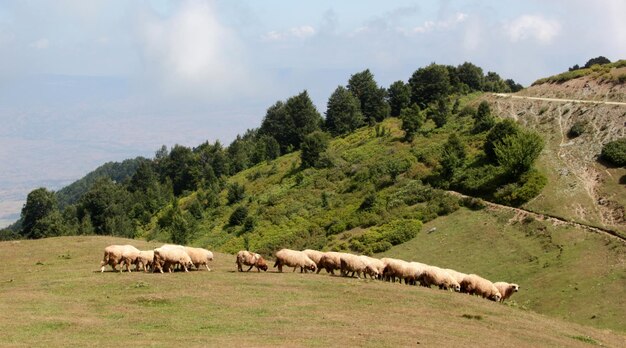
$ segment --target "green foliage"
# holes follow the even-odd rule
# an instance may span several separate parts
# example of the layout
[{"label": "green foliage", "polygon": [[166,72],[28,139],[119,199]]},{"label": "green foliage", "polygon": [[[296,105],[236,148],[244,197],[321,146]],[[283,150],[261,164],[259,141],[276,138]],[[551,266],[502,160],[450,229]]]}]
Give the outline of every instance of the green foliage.
[{"label": "green foliage", "polygon": [[238,226],[243,224],[245,220],[248,216],[248,211],[247,207],[243,206],[238,206],[231,214],[228,221],[230,226]]},{"label": "green foliage", "polygon": [[355,74],[350,77],[347,88],[360,102],[360,109],[367,121],[371,124],[381,121],[389,115],[390,111],[390,107],[386,100],[386,90],[378,86],[372,73],[367,69]]},{"label": "green foliage", "polygon": [[388,97],[387,99],[390,106],[390,116],[394,117],[398,117],[403,109],[409,107],[411,98],[411,89],[409,85],[400,80],[395,82],[391,84],[388,90]]},{"label": "green foliage", "polygon": [[429,118],[433,120],[435,124],[438,128],[443,127],[448,121],[450,115],[450,111],[447,103],[445,99],[438,99],[435,107],[430,109],[428,113],[429,114]]},{"label": "green foliage", "polygon": [[462,141],[456,133],[452,133],[448,138],[447,142],[443,145],[441,159],[440,163],[442,167],[442,175],[446,178],[451,179],[457,170],[458,169],[463,167],[467,156],[465,146]]},{"label": "green foliage", "polygon": [[537,196],[545,186],[547,183],[547,178],[537,170],[530,170],[523,175],[518,182],[507,184],[496,191],[494,195],[496,202],[507,205],[514,206],[518,206]]},{"label": "green foliage", "polygon": [[287,153],[299,148],[305,136],[319,129],[323,121],[320,114],[316,109],[309,96],[306,90],[298,95],[291,97],[285,102],[279,101],[268,109],[260,129],[260,133],[273,137],[277,141],[280,146],[282,153]]},{"label": "green foliage", "polygon": [[496,123],[495,118],[491,115],[491,111],[488,102],[482,101],[479,106],[475,114],[475,121],[474,126],[472,130],[473,133],[481,133],[490,130]]},{"label": "green foliage", "polygon": [[405,133],[404,140],[410,143],[423,126],[426,120],[425,113],[421,111],[419,106],[414,103],[408,108],[403,109],[400,115],[402,122],[402,129]]},{"label": "green foliage", "polygon": [[517,123],[513,120],[508,118],[498,123],[488,132],[484,146],[484,151],[488,159],[493,163],[497,162],[495,151],[496,144],[502,142],[507,136],[516,135],[519,131],[519,127]]},{"label": "green foliage", "polygon": [[409,80],[409,84],[411,88],[411,104],[416,103],[422,108],[426,108],[430,103],[447,97],[451,87],[449,72],[445,66],[433,63],[428,66],[421,68],[414,72]]},{"label": "green foliage", "polygon": [[325,125],[327,130],[334,136],[347,134],[364,125],[365,121],[364,117],[360,109],[360,102],[350,91],[340,85],[333,93],[328,100]]},{"label": "green foliage", "polygon": [[608,143],[603,146],[601,154],[601,158],[606,161],[616,166],[620,166],[621,167],[626,166],[626,138],[622,138],[615,140]]},{"label": "green foliage", "polygon": [[359,207],[359,210],[363,210],[367,211],[373,209],[376,204],[377,198],[376,200],[376,195],[374,192],[370,192],[370,193],[366,195],[363,201]]},{"label": "green foliage", "polygon": [[510,91],[509,86],[497,73],[493,72],[488,72],[484,79],[483,88],[484,91],[505,93]]},{"label": "green foliage", "polygon": [[180,210],[176,210],[172,218],[171,224],[168,228],[170,232],[170,239],[172,243],[182,245],[186,245],[190,241],[193,229],[193,223],[192,223],[189,215],[185,214]]},{"label": "green foliage", "polygon": [[228,186],[227,199],[228,205],[231,205],[235,203],[239,202],[245,198],[245,186],[240,184],[236,182],[235,182]]},{"label": "green foliage", "polygon": [[567,134],[569,138],[574,138],[579,136],[583,134],[587,130],[588,122],[585,120],[579,120],[574,123],[570,129]]},{"label": "green foliage", "polygon": [[469,62],[465,62],[457,67],[457,75],[461,83],[463,83],[468,86],[472,90],[482,90],[483,78],[483,69]]},{"label": "green foliage", "polygon": [[34,190],[28,194],[26,202],[23,207],[21,212],[22,228],[21,235],[26,238],[42,238],[47,236],[47,233],[40,228],[36,228],[38,224],[42,225],[41,221],[45,219],[54,212],[58,212],[58,204],[54,192],[48,190],[42,187]]},{"label": "green foliage", "polygon": [[301,155],[301,164],[302,168],[317,167],[322,167],[324,163],[321,161],[322,155],[326,150],[328,146],[330,140],[330,136],[326,133],[320,131],[316,131],[306,136],[302,144]]},{"label": "green foliage", "polygon": [[517,133],[506,137],[501,141],[495,144],[494,150],[499,165],[503,167],[508,175],[514,178],[518,177],[529,170],[543,149],[544,143],[542,138],[537,133],[529,131],[520,131]]},{"label": "green foliage", "polygon": [[607,58],[603,56],[598,56],[598,57],[588,60],[584,66],[584,68],[590,68],[594,65],[602,65],[611,63],[611,61]]}]

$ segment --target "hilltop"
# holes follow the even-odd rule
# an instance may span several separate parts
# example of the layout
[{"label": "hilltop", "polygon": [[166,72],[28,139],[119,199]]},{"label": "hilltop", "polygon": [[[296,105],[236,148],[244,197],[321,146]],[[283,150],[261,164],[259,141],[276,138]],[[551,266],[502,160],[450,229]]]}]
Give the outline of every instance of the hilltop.
[{"label": "hilltop", "polygon": [[158,244],[118,238],[81,236],[51,238],[33,241],[0,242],[0,252],[5,258],[0,284],[2,313],[0,323],[4,329],[0,345],[98,346],[103,345],[177,345],[182,341],[191,346],[221,345],[240,346],[381,346],[440,345],[521,346],[561,346],[582,347],[590,345],[620,346],[625,340],[623,334],[581,326],[521,309],[451,292],[372,281],[362,281],[323,274],[275,273],[237,273],[233,255],[216,253],[212,272],[200,271],[166,274],[98,272],[102,248],[109,244],[134,244],[141,248],[153,247]]}]

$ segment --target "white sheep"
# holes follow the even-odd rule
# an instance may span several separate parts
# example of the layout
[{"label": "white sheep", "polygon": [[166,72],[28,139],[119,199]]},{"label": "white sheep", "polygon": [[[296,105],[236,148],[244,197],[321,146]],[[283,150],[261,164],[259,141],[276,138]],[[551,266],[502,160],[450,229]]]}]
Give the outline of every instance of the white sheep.
[{"label": "white sheep", "polygon": [[392,258],[382,258],[381,260],[385,266],[383,270],[383,278],[388,281],[395,282],[396,278],[398,278],[400,284],[405,277],[406,272],[404,268],[408,267],[409,263],[403,260]]},{"label": "white sheep", "polygon": [[501,282],[497,282],[493,284],[498,290],[502,296],[500,300],[501,302],[509,298],[514,292],[518,292],[519,289],[519,285],[514,283]]},{"label": "white sheep", "polygon": [[148,270],[153,268],[154,252],[153,250],[143,250],[139,252],[138,257],[137,257],[135,262],[136,270],[140,270],[140,264],[143,269],[146,273]]},{"label": "white sheep", "polygon": [[443,269],[451,276],[460,284],[463,279],[463,278],[467,276],[467,274],[451,269]]},{"label": "white sheep", "polygon": [[423,271],[418,277],[417,280],[424,286],[429,287],[433,285],[445,290],[452,289],[457,292],[461,290],[459,282],[458,282],[445,270],[435,266],[427,266]]},{"label": "white sheep", "polygon": [[158,269],[162,274],[165,267],[171,273],[173,266],[178,265],[182,267],[186,273],[188,271],[188,267],[191,267],[193,264],[191,259],[183,247],[175,245],[165,245],[161,247],[154,249],[154,257],[153,266],[155,270]]},{"label": "white sheep", "polygon": [[101,266],[101,272],[104,272],[106,265],[110,265],[116,271],[116,267],[119,263],[120,267],[120,272],[124,271],[123,270],[123,264],[126,264],[127,271],[131,272],[130,268],[130,264],[135,263],[136,259],[139,254],[139,250],[131,245],[110,245],[105,248],[104,253],[103,259],[100,264]]},{"label": "white sheep", "polygon": [[305,253],[311,260],[313,260],[316,264],[319,269],[319,263],[321,259],[324,254],[325,253],[317,250],[310,249],[306,249],[301,252]]},{"label": "white sheep", "polygon": [[322,270],[320,269],[324,269],[330,274],[334,275],[334,270],[341,270],[341,255],[344,253],[336,252],[325,252],[320,259],[318,265],[317,274]]},{"label": "white sheep", "polygon": [[282,249],[275,253],[276,261],[273,267],[278,267],[279,272],[282,272],[282,267],[285,266],[294,267],[294,273],[298,266],[301,272],[314,271],[316,270],[316,265],[314,261],[309,258],[306,254],[301,251],[294,250],[288,249]]},{"label": "white sheep", "polygon": [[238,252],[236,259],[236,263],[238,267],[238,271],[243,272],[242,265],[250,266],[247,271],[249,271],[254,267],[256,267],[259,273],[261,269],[267,271],[268,267],[265,260],[261,255],[257,253],[253,253],[245,250],[242,250]]},{"label": "white sheep", "polygon": [[213,253],[207,249],[191,247],[185,247],[184,249],[190,257],[195,267],[199,270],[199,267],[203,265],[206,267],[207,271],[211,271],[208,265],[208,262],[213,260]]},{"label": "white sheep", "polygon": [[351,276],[354,276],[356,273],[357,278],[361,279],[360,278],[361,273],[365,274],[366,269],[367,265],[364,259],[359,256],[347,253],[343,253],[340,257],[341,272],[343,276],[348,276],[348,273],[352,272]]},{"label": "white sheep", "polygon": [[460,284],[461,288],[461,291],[467,293],[471,295],[475,294],[488,299],[498,302],[503,297],[499,291],[492,282],[475,274],[469,274],[464,278]]},{"label": "white sheep", "polygon": [[383,261],[379,259],[371,257],[365,255],[361,255],[363,256],[360,256],[366,264],[366,273],[369,274],[372,279],[382,277],[383,271],[385,267],[385,265]]}]

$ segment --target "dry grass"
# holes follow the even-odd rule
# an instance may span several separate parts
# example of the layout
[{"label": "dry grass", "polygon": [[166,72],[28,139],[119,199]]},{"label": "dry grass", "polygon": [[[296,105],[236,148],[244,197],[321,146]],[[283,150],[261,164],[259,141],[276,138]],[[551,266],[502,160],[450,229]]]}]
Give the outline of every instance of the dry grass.
[{"label": "dry grass", "polygon": [[[161,274],[97,272],[102,250],[108,244],[130,242],[122,239],[103,237],[66,237],[44,240],[0,243],[0,254],[5,260],[0,277],[0,325],[3,329],[0,346],[114,346],[118,345],[189,346],[406,346],[420,344],[430,345],[515,346],[585,346],[589,340],[603,345],[616,346],[623,344],[625,338],[619,334],[578,325],[465,295],[402,285],[318,275],[291,273],[237,273],[233,255],[217,254],[212,272],[198,271],[188,273]],[[155,245],[139,241],[129,241],[142,249]]]}]

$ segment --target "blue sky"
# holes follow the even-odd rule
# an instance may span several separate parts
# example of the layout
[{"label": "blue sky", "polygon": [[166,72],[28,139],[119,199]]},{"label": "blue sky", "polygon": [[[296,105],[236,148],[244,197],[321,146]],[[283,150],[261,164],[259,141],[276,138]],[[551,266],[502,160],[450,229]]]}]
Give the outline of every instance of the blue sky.
[{"label": "blue sky", "polygon": [[236,134],[259,125],[269,105],[307,89],[322,114],[328,97],[338,85],[345,85],[350,75],[368,67],[383,87],[397,80],[407,80],[415,69],[433,62],[456,65],[468,61],[527,85],[541,77],[554,74],[601,54],[612,60],[626,58],[626,2],[617,0],[593,1],[563,0],[541,1],[425,1],[321,0],[295,1],[279,0],[161,1],[81,0],[29,1],[0,1],[0,226],[16,218],[28,192],[42,185],[55,190],[79,178],[105,161],[118,161],[140,155],[150,157],[161,144],[193,146],[207,140],[229,143]]}]

